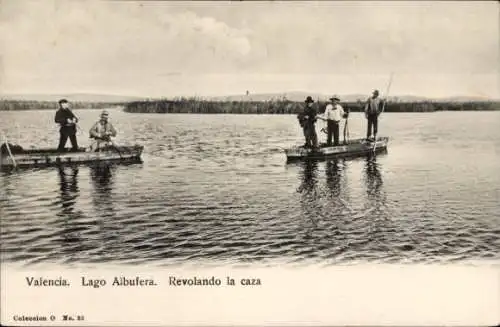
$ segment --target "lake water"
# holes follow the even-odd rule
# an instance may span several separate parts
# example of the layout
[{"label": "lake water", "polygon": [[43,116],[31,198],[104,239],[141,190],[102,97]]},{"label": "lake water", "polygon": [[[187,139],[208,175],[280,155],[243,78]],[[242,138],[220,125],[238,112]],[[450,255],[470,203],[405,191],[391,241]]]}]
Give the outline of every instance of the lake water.
[{"label": "lake water", "polygon": [[[111,120],[119,132],[116,142],[120,144],[138,143],[145,146],[142,164],[115,166],[100,169],[84,166],[64,169],[52,168],[2,173],[0,178],[1,256],[3,262],[76,264],[109,263],[168,265],[176,263],[217,262],[228,264],[255,263],[298,263],[345,264],[365,262],[400,263],[497,262],[500,258],[500,112],[385,113],[380,120],[380,135],[391,137],[387,153],[368,158],[287,164],[283,148],[304,142],[294,115],[227,115],[131,114],[111,109]],[[25,147],[58,146],[58,129],[53,122],[54,111],[26,111],[22,112],[0,112],[0,129],[9,137],[9,141]],[[98,110],[74,110],[81,120],[78,136],[80,145],[88,145],[88,130],[98,117]],[[365,121],[360,113],[353,113],[349,119],[350,138],[365,136]]]}]

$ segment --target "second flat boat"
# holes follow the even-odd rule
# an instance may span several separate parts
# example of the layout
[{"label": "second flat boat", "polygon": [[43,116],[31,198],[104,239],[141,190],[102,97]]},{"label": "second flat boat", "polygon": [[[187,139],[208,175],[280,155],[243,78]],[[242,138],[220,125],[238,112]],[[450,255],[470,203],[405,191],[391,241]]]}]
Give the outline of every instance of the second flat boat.
[{"label": "second flat boat", "polygon": [[365,139],[357,139],[351,140],[343,144],[336,146],[326,146],[326,144],[322,144],[319,148],[315,149],[307,148],[303,146],[296,146],[284,150],[287,157],[287,161],[291,161],[305,159],[317,159],[334,157],[345,156],[361,156],[369,154],[378,153],[387,151],[387,147],[389,139],[388,137],[380,137],[373,141],[368,141]]}]

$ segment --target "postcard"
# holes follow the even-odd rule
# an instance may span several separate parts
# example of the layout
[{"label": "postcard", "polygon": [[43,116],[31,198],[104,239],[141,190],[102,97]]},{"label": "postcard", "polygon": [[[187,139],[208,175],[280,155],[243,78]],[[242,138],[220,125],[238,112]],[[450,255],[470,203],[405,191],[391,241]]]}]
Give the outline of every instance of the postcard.
[{"label": "postcard", "polygon": [[490,326],[500,324],[500,174],[499,6],[497,2],[351,1],[49,1],[3,0],[0,9],[0,222],[1,325],[14,326],[326,326]]}]

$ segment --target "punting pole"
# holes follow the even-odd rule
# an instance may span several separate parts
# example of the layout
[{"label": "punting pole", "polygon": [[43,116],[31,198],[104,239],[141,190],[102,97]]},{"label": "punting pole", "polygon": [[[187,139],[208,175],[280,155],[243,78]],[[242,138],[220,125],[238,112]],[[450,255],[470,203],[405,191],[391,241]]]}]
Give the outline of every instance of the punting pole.
[{"label": "punting pole", "polygon": [[[385,105],[388,99],[389,92],[390,90],[390,86],[392,85],[393,73],[391,73],[388,85],[386,90],[385,97],[385,101],[383,101],[383,103],[381,113],[383,113],[385,109]],[[373,152],[375,152],[377,143],[376,144],[377,140],[375,139],[374,147],[373,148]]]},{"label": "punting pole", "polygon": [[109,142],[113,145],[112,146],[116,151],[119,155],[122,160],[123,158],[122,154],[121,152],[113,141],[110,138]]},{"label": "punting pole", "polygon": [[388,97],[390,89],[391,84],[392,86],[393,73],[391,73],[389,82],[386,90],[386,94],[385,95],[386,99],[383,103],[382,107],[382,111],[380,112],[384,112],[386,102],[387,102]]},{"label": "punting pole", "polygon": [[18,167],[17,166],[15,159],[12,154],[10,147],[8,143],[7,137],[4,134],[4,138],[6,146],[7,149],[10,157],[13,163],[14,168]]}]

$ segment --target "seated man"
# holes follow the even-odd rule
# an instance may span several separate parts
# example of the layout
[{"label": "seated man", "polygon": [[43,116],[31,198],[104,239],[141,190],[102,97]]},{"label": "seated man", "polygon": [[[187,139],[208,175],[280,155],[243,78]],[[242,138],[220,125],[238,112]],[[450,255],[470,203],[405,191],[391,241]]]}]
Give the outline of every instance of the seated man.
[{"label": "seated man", "polygon": [[109,144],[113,145],[112,140],[111,142],[111,137],[115,137],[117,133],[115,129],[112,125],[108,120],[109,115],[107,111],[103,111],[101,114],[100,120],[94,124],[89,133],[91,138],[95,139],[95,143],[91,145],[91,149],[97,151],[103,146],[109,145]]}]

